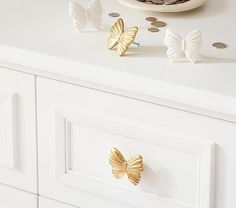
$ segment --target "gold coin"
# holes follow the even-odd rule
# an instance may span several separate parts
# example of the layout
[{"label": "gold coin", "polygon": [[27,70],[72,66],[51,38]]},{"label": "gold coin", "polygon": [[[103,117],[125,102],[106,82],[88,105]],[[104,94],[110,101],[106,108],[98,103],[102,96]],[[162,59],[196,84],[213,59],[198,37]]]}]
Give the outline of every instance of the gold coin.
[{"label": "gold coin", "polygon": [[121,15],[118,13],[112,12],[114,13],[109,13],[109,16],[112,17],[119,17]]},{"label": "gold coin", "polygon": [[147,31],[152,32],[159,32],[159,29],[155,27],[151,27],[147,29],[149,30]]},{"label": "gold coin", "polygon": [[165,27],[166,25],[166,23],[162,21],[155,21],[151,23],[152,26],[157,27]]},{"label": "gold coin", "polygon": [[156,21],[158,19],[155,17],[147,17],[146,20],[150,22]]},{"label": "gold coin", "polygon": [[227,48],[227,45],[224,43],[220,42],[216,42],[212,44],[213,47],[219,49],[223,49]]}]

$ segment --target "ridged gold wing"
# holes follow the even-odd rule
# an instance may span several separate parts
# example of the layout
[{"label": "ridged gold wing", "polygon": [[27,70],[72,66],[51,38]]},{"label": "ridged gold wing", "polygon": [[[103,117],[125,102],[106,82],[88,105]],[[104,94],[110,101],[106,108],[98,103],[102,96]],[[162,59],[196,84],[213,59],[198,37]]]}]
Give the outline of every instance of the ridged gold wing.
[{"label": "ridged gold wing", "polygon": [[143,160],[142,156],[138,155],[138,156],[127,161],[127,175],[130,181],[135,185],[137,185],[140,181],[141,177],[141,173],[142,173],[144,169],[143,166]]},{"label": "ridged gold wing", "polygon": [[139,155],[127,161],[125,159],[118,149],[114,148],[113,148],[110,155],[109,163],[111,164],[112,168],[112,173],[115,178],[120,179],[126,174],[127,174],[128,178],[132,184],[137,185],[140,181],[141,177],[141,173],[142,173],[144,169],[143,166],[143,160],[142,156]]},{"label": "ridged gold wing", "polygon": [[128,49],[130,44],[134,41],[135,38],[138,31],[138,27],[134,27],[130,28],[127,32],[123,33],[118,42],[118,52],[119,56],[123,56]]},{"label": "ridged gold wing", "polygon": [[122,19],[120,17],[112,27],[110,33],[110,35],[108,39],[108,48],[111,49],[115,47],[118,43],[121,37],[124,32],[124,23]]},{"label": "ridged gold wing", "polygon": [[112,167],[112,173],[115,178],[120,179],[124,176],[126,172],[127,164],[125,159],[118,149],[114,148],[111,151],[110,155],[109,162]]}]

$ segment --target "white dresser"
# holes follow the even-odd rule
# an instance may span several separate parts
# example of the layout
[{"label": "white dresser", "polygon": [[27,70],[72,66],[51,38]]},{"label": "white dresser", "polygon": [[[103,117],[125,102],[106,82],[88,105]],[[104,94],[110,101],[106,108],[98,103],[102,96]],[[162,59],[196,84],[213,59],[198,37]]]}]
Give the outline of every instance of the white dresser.
[{"label": "white dresser", "polygon": [[[236,31],[231,22],[236,18],[235,10],[236,4],[235,0],[220,1],[216,0],[207,0],[205,7],[182,14],[157,14],[158,19],[165,21],[172,28],[184,35],[194,29],[199,29],[203,35],[204,42],[201,52],[203,59],[199,64],[190,64],[184,59],[172,64],[168,61],[163,41],[165,27],[158,33],[151,33],[147,31],[149,23],[145,19],[149,14],[124,7],[115,1],[101,0],[104,9],[103,28],[100,32],[88,31],[77,33],[72,26],[72,21],[68,14],[68,0],[20,0],[8,0],[1,2],[0,13],[0,208],[95,208],[236,208],[236,45]],[[106,44],[110,26],[117,20],[108,16],[111,11],[120,13],[127,26],[136,26],[140,28],[137,38],[141,45],[139,48],[131,47],[125,56],[120,58],[115,50],[108,51]],[[140,183],[136,186],[131,183],[125,175],[121,180],[114,179],[109,161],[110,151],[115,147],[120,150],[126,159],[139,155],[143,158],[144,168]],[[229,48],[222,50],[213,49],[211,44],[216,41],[227,42]],[[81,0],[85,4],[89,1]]]}]

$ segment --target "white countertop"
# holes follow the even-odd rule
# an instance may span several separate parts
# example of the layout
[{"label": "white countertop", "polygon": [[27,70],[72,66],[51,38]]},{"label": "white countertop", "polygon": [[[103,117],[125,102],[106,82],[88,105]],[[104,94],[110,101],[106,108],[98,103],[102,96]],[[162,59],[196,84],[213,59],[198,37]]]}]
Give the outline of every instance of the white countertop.
[{"label": "white countertop", "polygon": [[[71,19],[68,14],[68,0],[9,0],[1,2],[0,13],[0,65],[39,75],[76,83],[109,91],[174,107],[192,111],[192,107],[199,107],[193,111],[236,122],[236,28],[234,22],[236,15],[236,0],[208,0],[204,7],[188,12],[176,14],[154,14],[127,8],[116,1],[101,0],[104,10],[103,24],[104,28],[98,32],[90,31],[79,33],[74,30]],[[163,39],[166,27],[158,33],[151,33],[147,31],[149,24],[144,18],[153,14],[159,19],[167,22],[168,26],[184,36],[193,30],[198,29],[202,32],[204,42],[201,52],[203,59],[199,64],[188,63],[185,59],[171,64],[166,55],[166,49],[163,43]],[[136,41],[141,43],[141,48],[131,48],[125,56],[120,58],[115,51],[107,50],[107,39],[110,27],[115,20],[107,15],[111,12],[119,12],[126,23],[126,26],[138,26],[140,30],[137,37]],[[217,41],[228,43],[229,47],[223,50],[214,49],[211,44]],[[90,0],[81,0],[82,4]],[[220,115],[216,116],[217,111]]]}]

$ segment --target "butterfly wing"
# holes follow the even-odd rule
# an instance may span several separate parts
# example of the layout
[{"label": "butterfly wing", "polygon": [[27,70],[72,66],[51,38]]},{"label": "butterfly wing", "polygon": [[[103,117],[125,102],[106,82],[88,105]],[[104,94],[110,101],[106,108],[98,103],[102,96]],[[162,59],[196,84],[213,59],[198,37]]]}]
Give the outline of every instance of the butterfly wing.
[{"label": "butterfly wing", "polygon": [[88,7],[87,12],[88,10],[88,15],[89,19],[93,25],[96,29],[100,29],[102,21],[102,20],[101,16],[103,11],[102,8],[101,4],[99,0],[94,0],[92,1],[91,1]]},{"label": "butterfly wing", "polygon": [[130,28],[127,32],[123,33],[118,43],[118,54],[121,56],[123,56],[128,49],[129,46],[134,40],[138,31],[138,28],[137,27],[134,27]]},{"label": "butterfly wing", "polygon": [[127,167],[127,174],[130,181],[135,185],[137,185],[140,181],[141,177],[141,173],[142,173],[144,169],[143,166],[143,160],[142,156],[138,155],[137,157],[131,159],[126,163],[128,164]]},{"label": "butterfly wing", "polygon": [[85,26],[87,21],[86,10],[78,3],[74,1],[69,3],[69,14],[73,19],[73,24],[76,30],[81,31]]},{"label": "butterfly wing", "polygon": [[182,40],[180,36],[171,30],[167,28],[164,40],[164,44],[166,45],[168,49],[167,50],[167,55],[169,59],[173,62],[181,55],[182,51]]},{"label": "butterfly wing", "polygon": [[202,44],[202,39],[201,32],[197,30],[196,30],[187,35],[187,37],[185,39],[185,45],[186,43],[185,50],[185,54],[188,60],[192,62],[193,63],[197,62],[199,59],[199,50]]},{"label": "butterfly wing", "polygon": [[108,39],[108,48],[111,49],[115,47],[117,45],[120,38],[124,32],[124,23],[122,19],[120,17],[112,27],[110,33],[110,35]]},{"label": "butterfly wing", "polygon": [[112,173],[115,178],[119,179],[123,177],[126,172],[126,161],[122,154],[120,153],[118,149],[114,148],[113,148],[110,154],[109,162],[112,167]]}]

